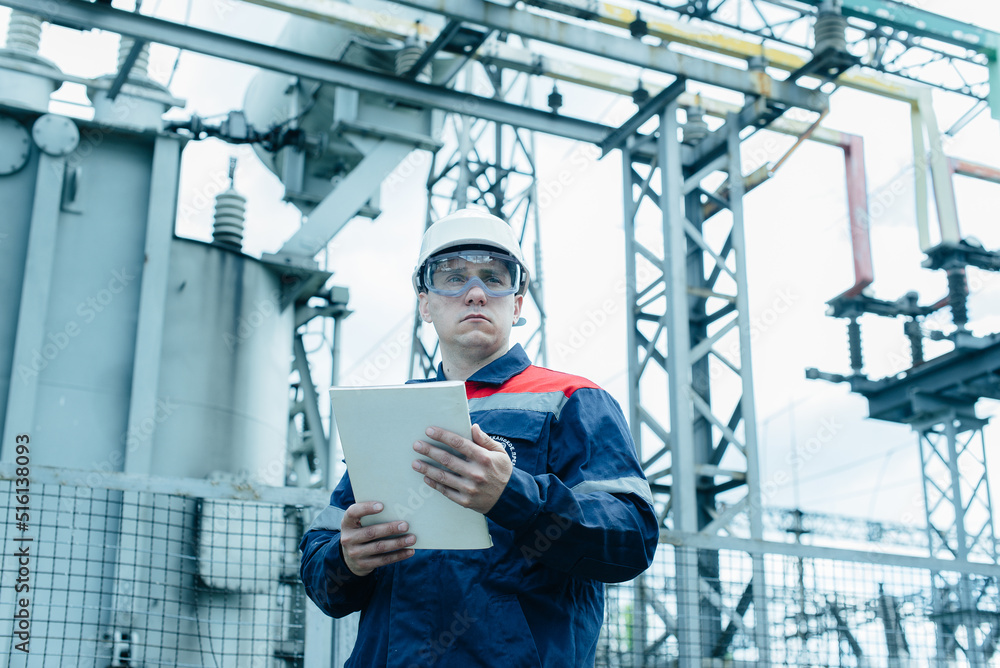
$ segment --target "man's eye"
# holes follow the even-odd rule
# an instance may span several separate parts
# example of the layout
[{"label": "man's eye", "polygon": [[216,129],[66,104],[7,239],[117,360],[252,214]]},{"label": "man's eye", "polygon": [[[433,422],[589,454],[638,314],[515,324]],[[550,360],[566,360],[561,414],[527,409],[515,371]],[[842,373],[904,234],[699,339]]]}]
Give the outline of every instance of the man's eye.
[{"label": "man's eye", "polygon": [[465,277],[459,274],[451,274],[446,277],[446,283],[454,284],[459,285],[464,284],[466,281]]},{"label": "man's eye", "polygon": [[489,285],[503,285],[504,282],[497,276],[493,275],[487,277],[485,282]]}]

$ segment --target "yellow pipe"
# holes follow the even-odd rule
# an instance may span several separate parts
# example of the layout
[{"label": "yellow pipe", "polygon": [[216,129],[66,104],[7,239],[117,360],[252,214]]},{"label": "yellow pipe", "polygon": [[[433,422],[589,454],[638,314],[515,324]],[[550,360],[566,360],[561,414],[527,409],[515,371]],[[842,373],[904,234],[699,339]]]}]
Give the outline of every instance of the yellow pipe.
[{"label": "yellow pipe", "polygon": [[[322,21],[330,22],[360,31],[369,36],[400,39],[417,34],[426,41],[432,41],[439,31],[427,22],[416,22],[395,17],[386,12],[375,12],[334,0],[244,0],[249,3]],[[742,60],[762,56],[766,64],[787,71],[795,71],[807,63],[807,58],[786,50],[748,40],[722,28],[711,29],[683,24],[669,19],[646,20],[650,35],[668,42],[676,42]],[[891,81],[877,74],[848,71],[838,77],[837,84],[911,103],[917,100],[919,87]],[[625,29],[635,20],[635,10],[603,1],[598,6],[596,21]],[[599,81],[565,79],[607,90]],[[582,70],[594,70],[583,66]]]},{"label": "yellow pipe", "polygon": [[[779,48],[748,40],[723,27],[711,28],[681,24],[670,19],[650,20],[644,15],[643,19],[647,24],[648,34],[668,42],[675,42],[744,60],[759,57],[769,66],[791,72],[799,69],[808,62],[808,58]],[[879,76],[848,71],[838,77],[837,84],[904,101],[914,101],[917,96],[918,87],[901,83],[891,82]],[[597,11],[598,21],[615,27],[627,28],[636,18],[636,12],[632,9],[608,2],[601,2]]]}]

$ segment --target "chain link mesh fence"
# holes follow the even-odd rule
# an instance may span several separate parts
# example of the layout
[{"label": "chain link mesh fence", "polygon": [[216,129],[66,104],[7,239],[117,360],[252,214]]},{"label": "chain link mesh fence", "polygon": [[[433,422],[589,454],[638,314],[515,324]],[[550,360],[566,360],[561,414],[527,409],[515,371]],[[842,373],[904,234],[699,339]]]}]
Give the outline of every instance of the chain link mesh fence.
[{"label": "chain link mesh fence", "polygon": [[[143,666],[256,667],[306,666],[306,599],[298,578],[298,540],[315,512],[327,504],[327,493],[321,491],[46,469],[32,472],[26,521],[0,523],[0,636],[8,640],[0,650],[0,665],[107,667]],[[655,668],[673,666],[817,666],[902,668],[1000,665],[1000,618],[999,567],[992,564],[958,564],[908,555],[767,542],[672,535],[659,549],[653,567],[635,581],[607,586],[605,622],[596,653],[600,668]],[[0,466],[0,494],[8,501],[7,518],[14,518],[19,496],[12,471]],[[763,592],[755,590],[755,574],[764,581]],[[30,653],[17,649],[26,636]],[[18,616],[27,600],[28,619]],[[329,652],[317,665],[330,666]]]},{"label": "chain link mesh fence", "polygon": [[[303,665],[305,598],[299,578],[297,543],[317,507],[327,504],[327,493],[313,490],[255,488],[251,485],[162,479],[71,471],[32,471],[26,524],[7,521],[0,526],[4,549],[0,558],[0,637],[11,638],[2,651],[14,666],[130,666],[283,667]],[[0,496],[16,499],[14,480],[0,478]],[[17,619],[18,610],[27,608],[27,618]],[[26,653],[17,646],[27,638]]]},{"label": "chain link mesh fence", "polygon": [[[753,552],[660,545],[653,567],[633,582],[607,586],[605,623],[599,643],[597,665],[609,668],[647,668],[677,666],[679,658],[701,666],[776,666],[913,668],[999,665],[1000,601],[997,584],[998,566],[989,564],[967,564],[963,571],[945,570],[946,563],[910,556],[742,541],[755,548]],[[754,559],[759,559],[764,575],[764,617],[758,614],[753,582]],[[678,578],[678,553],[685,553],[698,575],[694,578]],[[687,593],[687,606],[678,603],[682,591]]]}]

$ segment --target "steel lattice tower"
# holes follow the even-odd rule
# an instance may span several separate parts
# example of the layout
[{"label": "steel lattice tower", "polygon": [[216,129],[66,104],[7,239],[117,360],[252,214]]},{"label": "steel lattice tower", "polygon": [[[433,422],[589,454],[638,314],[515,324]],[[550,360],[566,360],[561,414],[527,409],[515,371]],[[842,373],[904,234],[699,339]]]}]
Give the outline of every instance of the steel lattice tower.
[{"label": "steel lattice tower", "polygon": [[[547,363],[540,226],[538,211],[534,135],[531,131],[471,116],[450,114],[446,123],[450,144],[435,154],[427,179],[427,226],[456,209],[472,206],[485,208],[511,225],[520,240],[526,261],[530,263],[531,279],[525,305],[534,304],[534,312],[529,308],[527,321],[536,327],[526,341],[525,347],[530,359],[544,367]],[[496,66],[483,65],[478,78],[475,63],[468,63],[463,70],[466,90],[485,85],[494,100],[516,100],[527,105],[532,94],[531,80],[526,73],[506,73]],[[438,342],[431,328],[415,312],[411,350],[410,377],[428,377],[434,374],[439,356]]]}]

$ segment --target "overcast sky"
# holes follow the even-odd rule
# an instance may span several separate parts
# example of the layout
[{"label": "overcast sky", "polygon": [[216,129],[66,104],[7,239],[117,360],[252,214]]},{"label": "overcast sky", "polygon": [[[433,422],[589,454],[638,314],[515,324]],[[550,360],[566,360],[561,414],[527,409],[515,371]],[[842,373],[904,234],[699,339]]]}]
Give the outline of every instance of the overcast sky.
[{"label": "overcast sky", "polygon": [[[749,297],[755,330],[753,358],[763,483],[768,484],[765,504],[898,522],[923,522],[917,439],[907,427],[866,419],[866,402],[843,386],[804,379],[806,366],[835,372],[848,372],[845,322],[825,317],[826,301],[852,285],[842,151],[806,142],[767,183],[745,197]],[[550,367],[591,377],[626,405],[626,339],[624,295],[618,286],[625,273],[620,161],[616,153],[598,161],[595,148],[551,137],[536,137],[539,180],[542,190],[559,182],[562,192],[547,198],[541,212]],[[409,281],[423,225],[424,181],[431,156],[416,151],[398,173],[405,177],[383,191],[379,220],[355,219],[333,240],[327,261],[337,284],[350,287],[352,315],[345,323],[342,338],[342,382],[399,383],[406,379],[414,299]],[[885,197],[878,215],[871,215],[876,297],[893,300],[910,290],[919,291],[921,304],[933,302],[946,294],[945,274],[921,269],[913,204],[912,153],[907,105],[843,88],[834,93],[825,126],[864,136],[870,202]],[[238,156],[237,188],[249,197],[245,250],[252,255],[276,251],[299,225],[299,211],[282,201],[282,186],[248,149],[211,140],[189,144],[185,150],[177,233],[210,240],[214,195],[224,188],[229,156]],[[183,53],[172,77],[171,92],[189,102],[172,116],[213,115],[239,108],[254,69]],[[116,41],[113,37],[48,28],[41,52],[72,74],[95,76],[113,71]],[[961,232],[978,238],[986,248],[1000,249],[1000,186],[956,178]],[[274,41],[281,27],[267,10],[221,0],[194,4],[190,23],[264,41]],[[902,322],[863,318],[867,372],[877,379],[908,367]],[[1000,167],[1000,128],[985,112],[947,143],[947,153]],[[971,268],[970,321],[977,333],[1000,331],[1000,279]],[[985,0],[973,3],[921,2],[921,6],[1000,31],[1000,9]],[[764,131],[745,144],[743,151],[757,162],[776,162],[794,140]],[[635,110],[631,103],[597,95],[582,101],[602,110],[606,124],[621,122]],[[939,121],[946,128],[970,106],[970,100],[936,93]],[[153,45],[153,77],[165,82],[175,64],[176,49]],[[144,3],[166,19],[183,20],[187,3],[181,0]],[[57,96],[82,103],[82,89],[66,86]],[[987,446],[1000,442],[1000,429],[995,424],[986,430]],[[980,415],[995,414],[996,403],[980,402]],[[53,105],[56,112],[80,114],[78,106]],[[5,30],[9,10],[0,9],[0,29]],[[530,334],[534,322],[515,334]],[[322,390],[329,377],[315,378]],[[996,456],[990,468],[1000,471]]]}]

